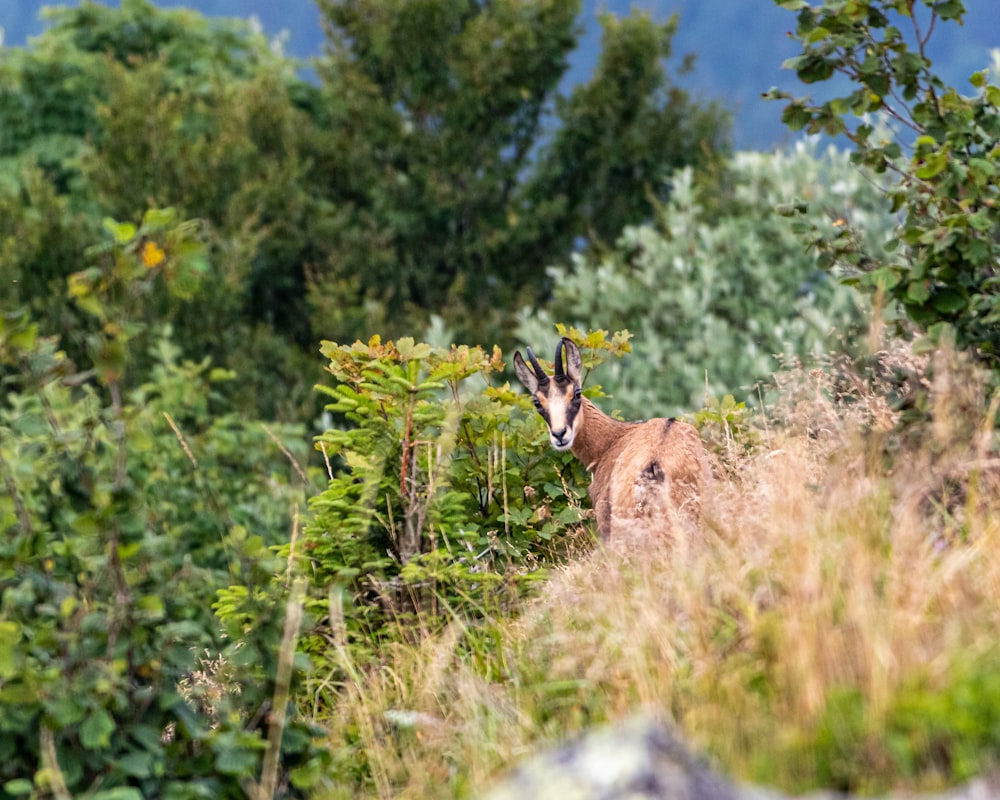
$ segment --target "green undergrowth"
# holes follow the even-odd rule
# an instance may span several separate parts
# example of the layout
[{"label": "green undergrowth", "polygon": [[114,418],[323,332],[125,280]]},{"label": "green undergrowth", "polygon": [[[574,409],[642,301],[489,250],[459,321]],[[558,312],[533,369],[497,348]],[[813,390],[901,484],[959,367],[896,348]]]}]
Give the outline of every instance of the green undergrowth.
[{"label": "green undergrowth", "polygon": [[[524,756],[603,724],[646,711],[671,718],[694,748],[732,778],[798,792],[824,788],[861,793],[938,788],[967,780],[994,765],[1000,721],[997,642],[1000,516],[992,465],[994,409],[983,406],[981,376],[961,357],[916,357],[900,344],[856,364],[835,361],[786,371],[776,380],[782,391],[760,412],[726,400],[711,402],[697,418],[712,449],[717,479],[702,534],[694,541],[654,541],[640,537],[583,552],[548,569],[546,582],[493,613],[450,618],[415,641],[408,622],[382,638],[377,658],[360,661],[345,647],[333,648],[343,679],[314,711],[327,728],[342,796],[475,796]],[[889,382],[900,389],[896,402],[887,402]]]}]

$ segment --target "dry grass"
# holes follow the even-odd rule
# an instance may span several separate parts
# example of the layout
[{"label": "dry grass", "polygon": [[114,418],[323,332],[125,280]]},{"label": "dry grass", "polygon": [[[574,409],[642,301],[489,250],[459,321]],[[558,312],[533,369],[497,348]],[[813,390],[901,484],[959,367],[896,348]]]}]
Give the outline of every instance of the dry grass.
[{"label": "dry grass", "polygon": [[[837,365],[784,374],[780,400],[753,451],[720,452],[719,479],[703,534],[695,541],[667,541],[650,535],[602,549],[561,569],[517,617],[475,627],[452,626],[444,635],[415,646],[395,645],[380,668],[348,680],[336,702],[330,745],[362,795],[418,797],[465,796],[486,786],[516,759],[599,721],[650,710],[671,715],[693,744],[739,780],[764,780],[800,790],[826,777],[818,732],[829,727],[831,697],[846,690],[863,699],[863,720],[848,733],[865,738],[856,788],[906,783],[878,737],[892,725],[899,699],[915,686],[947,687],[958,666],[994,656],[1000,636],[1000,516],[992,421],[997,408],[982,408],[982,390],[970,368],[951,356],[928,365],[902,351],[883,354],[878,368],[849,380]],[[905,435],[892,432],[898,416],[880,379],[903,393],[929,391],[930,421]],[[950,776],[920,768],[909,785],[928,785]]]}]

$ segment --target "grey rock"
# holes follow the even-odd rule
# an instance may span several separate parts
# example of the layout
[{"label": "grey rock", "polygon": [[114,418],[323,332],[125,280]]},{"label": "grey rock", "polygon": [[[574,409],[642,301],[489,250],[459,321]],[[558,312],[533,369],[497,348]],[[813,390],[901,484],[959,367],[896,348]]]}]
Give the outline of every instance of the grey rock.
[{"label": "grey rock", "polygon": [[665,797],[674,800],[774,800],[779,796],[760,791],[737,788],[710,769],[707,764],[693,755],[668,726],[647,718],[635,718],[618,727],[599,730],[588,734],[578,741],[531,759],[520,766],[487,796],[487,800],[655,800]]},{"label": "grey rock", "polygon": [[[486,796],[484,800],[787,800],[788,796],[775,791],[752,786],[742,786],[729,782],[691,752],[669,725],[650,718],[633,718],[617,727],[597,730],[572,743],[530,759],[519,766]],[[900,800],[918,797],[922,800],[1000,800],[1000,775],[992,774],[972,781],[958,788],[933,795],[891,795],[881,800]],[[809,800],[833,800],[844,797],[833,793],[809,794]]]}]

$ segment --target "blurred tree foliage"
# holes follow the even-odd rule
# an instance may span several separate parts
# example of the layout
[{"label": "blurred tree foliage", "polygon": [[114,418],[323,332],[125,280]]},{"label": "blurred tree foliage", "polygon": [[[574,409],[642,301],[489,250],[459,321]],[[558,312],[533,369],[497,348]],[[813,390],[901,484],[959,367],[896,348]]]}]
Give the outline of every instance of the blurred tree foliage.
[{"label": "blurred tree foliage", "polygon": [[829,98],[797,97],[773,89],[769,96],[786,101],[782,119],[791,129],[845,136],[853,145],[853,160],[879,175],[893,209],[900,214],[900,224],[886,233],[882,254],[856,248],[853,230],[845,229],[832,236],[803,224],[802,234],[818,251],[823,264],[850,267],[859,286],[897,302],[916,326],[926,333],[929,346],[947,340],[974,352],[1000,377],[1000,279],[996,276],[1000,250],[1000,201],[997,178],[1000,171],[1000,87],[996,67],[971,74],[968,95],[947,84],[933,70],[927,47],[935,28],[950,22],[961,23],[966,10],[960,0],[866,0],[809,4],[801,0],[779,0],[779,5],[797,13],[796,35],[802,52],[784,63],[806,84],[821,84],[835,77],[847,80],[835,85]]},{"label": "blurred tree foliage", "polygon": [[352,287],[358,298],[375,298],[386,311],[388,327],[431,311],[447,316],[464,340],[495,340],[508,323],[509,309],[528,299],[539,300],[547,295],[544,267],[567,258],[574,248],[614,240],[623,225],[650,217],[653,197],[665,187],[663,179],[674,167],[703,163],[722,148],[725,117],[718,108],[698,105],[671,84],[665,66],[676,21],[660,24],[638,14],[625,19],[604,16],[602,53],[592,79],[562,96],[558,86],[579,32],[576,21],[581,5],[573,0],[503,0],[494,3],[392,0],[320,1],[329,29],[329,55],[320,69],[330,122],[331,163],[347,169],[324,182],[339,210],[334,258],[317,277],[314,296],[326,319],[336,319],[345,287]]},{"label": "blurred tree foliage", "polygon": [[611,252],[576,256],[569,266],[549,269],[554,291],[552,306],[524,313],[518,336],[535,344],[552,338],[556,320],[573,323],[598,317],[613,328],[628,327],[635,337],[633,357],[604,369],[601,378],[605,389],[628,416],[684,412],[701,407],[706,394],[719,398],[731,393],[744,400],[755,399],[754,383],[769,377],[779,365],[776,356],[802,357],[848,346],[852,337],[865,329],[871,312],[859,295],[819,268],[815,256],[804,249],[791,216],[800,208],[810,223],[832,235],[846,228],[865,232],[855,245],[874,253],[894,221],[878,188],[850,162],[849,155],[831,148],[823,154],[804,144],[786,153],[738,153],[725,163],[714,181],[699,183],[689,168],[672,175],[672,197],[659,211],[655,222],[626,228]]},{"label": "blurred tree foliage", "polygon": [[[84,248],[97,237],[103,216],[127,219],[141,208],[175,206],[185,217],[202,219],[209,266],[194,297],[181,303],[164,291],[144,311],[157,321],[173,323],[176,341],[187,355],[208,356],[238,369],[248,379],[236,397],[246,412],[292,417],[308,398],[308,362],[298,349],[310,342],[301,266],[309,248],[310,228],[303,220],[315,217],[303,178],[298,133],[310,119],[294,105],[295,94],[305,86],[295,75],[294,66],[243,21],[208,20],[188,10],[160,11],[144,0],[127,0],[118,10],[91,3],[48,11],[52,26],[27,49],[5,49],[0,56],[0,236],[0,300],[12,306],[30,307],[47,330],[59,331],[69,356],[80,358],[84,320],[64,296],[64,278],[80,269]],[[143,369],[129,373],[137,384],[144,378]]]},{"label": "blurred tree foliage", "polygon": [[299,76],[299,65],[245,21],[209,19],[189,10],[160,10],[147,0],[125,0],[118,9],[90,2],[46,11],[51,26],[28,47],[0,51],[0,301],[32,309],[75,359],[80,354],[83,321],[60,289],[105,216],[126,220],[136,209],[174,207],[184,218],[201,218],[210,266],[191,302],[178,303],[164,292],[146,311],[172,327],[184,354],[208,355],[246,377],[237,400],[248,413],[297,417],[308,405],[319,365],[302,353],[322,338],[345,339],[420,331],[434,313],[460,338],[486,343],[510,332],[512,308],[547,296],[543,267],[567,258],[573,249],[612,240],[624,224],[648,219],[665,175],[678,166],[704,163],[725,146],[726,117],[717,107],[696,104],[672,85],[666,67],[675,21],[659,24],[644,16],[605,18],[602,56],[591,80],[563,96],[559,84],[578,35],[579,2],[509,0],[487,4],[445,1],[321,3],[330,42],[313,83]]},{"label": "blurred tree foliage", "polygon": [[[318,780],[329,755],[310,744],[316,731],[297,718],[288,719],[282,737],[272,736],[274,709],[285,710],[290,677],[279,679],[285,633],[280,605],[287,592],[273,580],[287,562],[275,560],[268,546],[288,538],[289,510],[303,503],[310,479],[297,462],[305,456],[302,427],[253,423],[232,412],[218,390],[234,376],[203,362],[182,361],[166,330],[147,338],[143,306],[164,292],[180,300],[193,296],[205,264],[198,223],[177,221],[171,209],[149,211],[139,225],[106,221],[104,243],[88,251],[86,267],[68,277],[68,296],[87,324],[80,364],[75,364],[23,309],[0,312],[0,361],[5,367],[0,406],[0,795],[114,798],[246,797],[259,775],[281,781],[284,796],[300,796]],[[133,389],[127,376],[143,343],[151,346],[149,377]],[[212,613],[218,590],[226,588],[225,603]],[[245,626],[240,613],[254,615],[254,626]]]}]

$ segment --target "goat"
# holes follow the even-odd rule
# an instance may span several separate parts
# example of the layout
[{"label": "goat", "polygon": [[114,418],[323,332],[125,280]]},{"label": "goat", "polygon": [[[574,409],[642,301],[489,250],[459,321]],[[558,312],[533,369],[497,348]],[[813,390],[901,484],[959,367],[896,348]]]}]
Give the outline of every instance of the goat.
[{"label": "goat", "polygon": [[679,523],[688,530],[696,526],[701,516],[701,494],[709,475],[708,459],[696,428],[674,418],[659,418],[641,422],[622,422],[606,414],[581,393],[582,358],[578,348],[570,339],[562,338],[556,349],[553,376],[546,375],[531,349],[526,348],[531,369],[517,351],[513,360],[516,376],[532,396],[535,407],[547,424],[551,445],[558,451],[571,450],[592,475],[589,493],[600,537],[607,540],[636,526],[638,520],[655,520],[673,532]]}]

